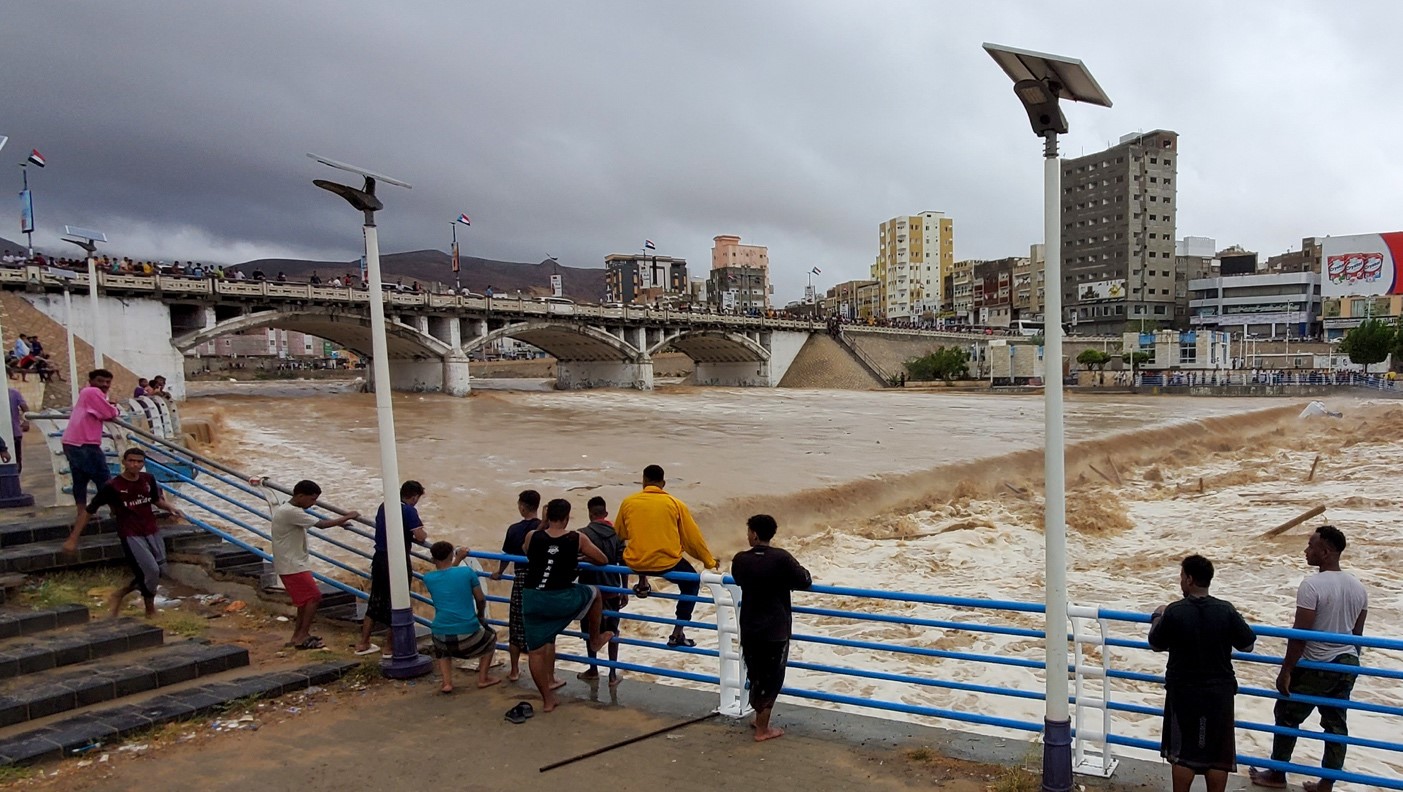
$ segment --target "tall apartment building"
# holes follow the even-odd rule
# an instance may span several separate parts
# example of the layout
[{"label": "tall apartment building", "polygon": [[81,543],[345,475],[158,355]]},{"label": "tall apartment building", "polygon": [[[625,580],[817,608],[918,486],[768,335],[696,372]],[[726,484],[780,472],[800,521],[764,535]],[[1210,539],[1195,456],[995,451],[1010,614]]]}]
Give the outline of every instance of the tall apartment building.
[{"label": "tall apartment building", "polygon": [[712,268],[708,278],[707,294],[713,305],[721,310],[745,313],[768,310],[772,287],[768,273],[768,247],[741,244],[739,235],[719,235],[713,238]]},{"label": "tall apartment building", "polygon": [[976,260],[961,260],[953,263],[950,278],[951,288],[949,301],[951,321],[957,324],[977,324],[974,314],[974,267],[984,262]]},{"label": "tall apartment building", "polygon": [[973,270],[973,309],[977,318],[975,323],[987,327],[1008,327],[1014,318],[1016,273],[1020,267],[1027,269],[1028,259],[1019,256],[977,263]]},{"label": "tall apartment building", "polygon": [[878,282],[885,317],[890,320],[930,321],[935,319],[942,310],[944,278],[954,266],[953,221],[941,212],[926,211],[916,215],[894,217],[879,226],[879,250],[871,270],[871,278]]},{"label": "tall apartment building", "polygon": [[1148,133],[1123,136],[1118,144],[1102,152],[1063,161],[1061,208],[1062,232],[1061,256],[1065,323],[1074,324],[1082,334],[1113,334],[1138,321],[1170,323],[1175,316],[1175,247],[1177,215],[1177,132],[1157,130]]},{"label": "tall apartment building", "polygon": [[605,256],[607,302],[647,304],[656,304],[663,296],[685,296],[689,294],[689,281],[685,259],[666,256],[616,253]]},{"label": "tall apartment building", "polygon": [[1016,259],[1013,271],[1013,319],[1022,320],[1041,321],[1043,316],[1043,306],[1045,299],[1045,246],[1040,243],[1030,245],[1029,257]]},{"label": "tall apartment building", "polygon": [[1307,237],[1302,239],[1301,249],[1269,257],[1262,267],[1263,271],[1270,272],[1321,272],[1322,252],[1321,239],[1313,237]]}]

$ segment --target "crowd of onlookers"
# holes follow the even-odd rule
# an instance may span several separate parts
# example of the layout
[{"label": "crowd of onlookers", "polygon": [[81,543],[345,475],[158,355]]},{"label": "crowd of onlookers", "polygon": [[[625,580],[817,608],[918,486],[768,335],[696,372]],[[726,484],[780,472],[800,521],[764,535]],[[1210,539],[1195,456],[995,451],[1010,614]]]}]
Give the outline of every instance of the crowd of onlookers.
[{"label": "crowd of onlookers", "polygon": [[11,348],[6,350],[5,361],[8,378],[27,381],[29,374],[37,375],[42,382],[65,381],[57,368],[52,363],[48,354],[37,336],[20,334]]}]

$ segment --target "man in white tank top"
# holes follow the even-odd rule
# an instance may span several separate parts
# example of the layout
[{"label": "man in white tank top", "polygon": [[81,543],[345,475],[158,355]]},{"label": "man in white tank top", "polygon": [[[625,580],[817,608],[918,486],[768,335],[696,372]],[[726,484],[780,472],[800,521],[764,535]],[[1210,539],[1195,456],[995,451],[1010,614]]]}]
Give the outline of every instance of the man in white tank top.
[{"label": "man in white tank top", "polygon": [[[1347,544],[1343,533],[1332,525],[1318,527],[1310,537],[1305,553],[1307,564],[1319,569],[1318,573],[1303,580],[1298,590],[1296,612],[1293,628],[1328,633],[1362,635],[1367,615],[1367,592],[1356,577],[1340,570],[1340,557]],[[1290,639],[1276,685],[1283,698],[1277,702],[1274,712],[1276,726],[1296,729],[1317,706],[1292,699],[1293,694],[1348,700],[1357,675],[1350,667],[1359,666],[1359,646],[1339,641]],[[1320,705],[1320,725],[1327,734],[1348,735],[1345,708]],[[1342,743],[1325,742],[1322,768],[1342,770],[1347,747]],[[1290,762],[1297,737],[1279,734],[1274,736],[1271,758],[1275,761]],[[1276,788],[1286,788],[1286,775],[1278,771],[1251,769],[1250,778],[1257,785]],[[1304,783],[1305,792],[1330,792],[1333,788],[1333,779]],[[1316,663],[1331,663],[1340,669],[1296,668],[1301,659]]]}]

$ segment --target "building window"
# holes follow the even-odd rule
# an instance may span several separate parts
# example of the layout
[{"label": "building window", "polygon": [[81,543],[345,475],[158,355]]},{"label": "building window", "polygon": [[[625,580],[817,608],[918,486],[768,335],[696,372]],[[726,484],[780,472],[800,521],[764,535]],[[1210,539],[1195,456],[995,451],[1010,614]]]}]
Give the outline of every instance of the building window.
[{"label": "building window", "polygon": [[1166,314],[1166,309],[1164,305],[1160,304],[1154,306],[1154,314],[1158,315],[1162,315]]},{"label": "building window", "polygon": [[[1197,351],[1195,343],[1181,342],[1180,347],[1180,364],[1192,363],[1196,363],[1197,359]],[[1156,311],[1160,314],[1164,311]],[[1155,306],[1159,308],[1162,306]]]}]

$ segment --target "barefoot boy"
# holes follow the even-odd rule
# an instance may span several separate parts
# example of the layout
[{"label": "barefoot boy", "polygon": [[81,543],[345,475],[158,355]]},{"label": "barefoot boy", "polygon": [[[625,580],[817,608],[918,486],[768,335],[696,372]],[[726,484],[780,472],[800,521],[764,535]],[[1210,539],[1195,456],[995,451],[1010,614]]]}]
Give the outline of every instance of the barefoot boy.
[{"label": "barefoot boy", "polygon": [[743,591],[740,621],[741,644],[750,683],[750,703],[755,711],[755,742],[781,737],[784,730],[770,726],[771,711],[784,682],[792,626],[791,591],[809,589],[813,585],[810,573],[787,552],[769,545],[778,528],[775,518],[760,513],[747,520],[749,549],[736,555],[732,565],[732,576]]},{"label": "barefoot boy", "polygon": [[470,567],[460,565],[470,552],[468,547],[454,548],[450,542],[437,541],[429,549],[436,569],[423,575],[423,581],[432,598],[435,614],[431,626],[433,650],[442,678],[441,693],[453,693],[452,674],[453,659],[478,659],[477,688],[484,688],[500,683],[500,679],[489,675],[497,638],[496,632],[485,622],[486,600],[477,572]]},{"label": "barefoot boy", "polygon": [[177,517],[183,517],[180,511],[165,500],[162,490],[151,474],[143,472],[147,456],[140,448],[129,448],[122,455],[122,473],[100,486],[95,496],[80,513],[62,549],[66,554],[77,552],[79,538],[90,519],[103,504],[110,507],[128,564],[133,574],[133,581],[113,594],[109,601],[110,615],[115,619],[119,614],[123,599],[134,591],[139,591],[144,601],[146,617],[154,617],[157,613],[154,601],[160,576],[166,571],[165,545],[158,528],[152,506],[156,506]]}]

